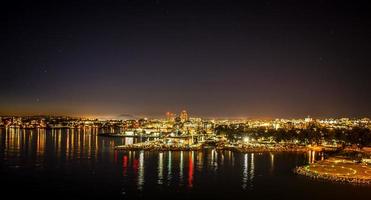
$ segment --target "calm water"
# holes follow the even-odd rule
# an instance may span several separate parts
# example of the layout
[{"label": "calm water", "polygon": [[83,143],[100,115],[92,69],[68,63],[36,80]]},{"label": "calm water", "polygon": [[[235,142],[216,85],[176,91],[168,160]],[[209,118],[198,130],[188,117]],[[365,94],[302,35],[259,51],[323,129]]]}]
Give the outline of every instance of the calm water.
[{"label": "calm water", "polygon": [[117,152],[112,148],[116,145],[139,142],[143,140],[130,138],[114,138],[98,137],[98,129],[72,130],[32,130],[0,129],[0,175],[2,183],[1,190],[2,196],[7,195],[14,198],[25,197],[77,199],[96,198],[127,199],[142,198],[149,199],[160,198],[167,199],[171,198],[176,199],[182,198],[189,199],[202,198],[225,199],[231,198],[256,199],[334,199],[369,198],[371,194],[371,186],[358,186],[310,180],[305,177],[297,176],[292,173],[294,166],[306,164],[323,157],[316,153],[255,153],[243,154],[226,151],[220,152],[211,149],[200,152],[145,152],[141,151],[123,152]]}]

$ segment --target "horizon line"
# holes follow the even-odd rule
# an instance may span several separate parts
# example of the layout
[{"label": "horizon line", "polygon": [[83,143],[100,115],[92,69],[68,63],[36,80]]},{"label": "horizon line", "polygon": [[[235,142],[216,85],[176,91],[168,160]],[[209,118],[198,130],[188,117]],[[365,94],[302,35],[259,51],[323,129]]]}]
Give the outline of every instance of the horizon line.
[{"label": "horizon line", "polygon": [[[162,116],[139,115],[124,116],[116,115],[86,115],[66,114],[0,114],[0,117],[63,117],[80,118],[95,119],[116,120],[120,120],[120,118],[127,118],[127,120],[132,119],[141,119],[145,118],[154,119],[162,119],[166,118],[165,114]],[[192,118],[212,119],[227,120],[263,120],[286,119],[303,119],[307,118],[318,119],[327,119],[332,118],[339,119],[344,118],[355,119],[359,119],[370,118],[370,116],[356,116],[358,117],[352,116],[315,116],[309,115],[298,117],[281,117],[263,116],[259,117],[255,116],[202,116],[195,115],[189,117]]]}]

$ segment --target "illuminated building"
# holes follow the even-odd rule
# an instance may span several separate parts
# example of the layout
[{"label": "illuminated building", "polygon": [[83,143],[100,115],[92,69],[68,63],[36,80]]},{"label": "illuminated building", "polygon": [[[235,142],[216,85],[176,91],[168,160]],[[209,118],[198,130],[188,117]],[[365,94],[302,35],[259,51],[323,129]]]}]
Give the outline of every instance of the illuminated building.
[{"label": "illuminated building", "polygon": [[166,117],[167,121],[172,122],[176,121],[175,120],[175,114],[171,112],[166,112]]},{"label": "illuminated building", "polygon": [[307,122],[308,123],[313,121],[313,120],[309,115],[306,119],[305,117],[305,122]]},{"label": "illuminated building", "polygon": [[183,110],[180,114],[181,123],[182,122],[188,121],[189,117],[188,118],[188,114],[186,110]]}]

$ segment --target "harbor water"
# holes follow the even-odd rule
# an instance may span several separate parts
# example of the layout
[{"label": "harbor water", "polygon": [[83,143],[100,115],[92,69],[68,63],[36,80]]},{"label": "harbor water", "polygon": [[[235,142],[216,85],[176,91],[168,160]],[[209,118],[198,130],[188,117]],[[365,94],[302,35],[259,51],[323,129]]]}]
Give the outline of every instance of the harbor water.
[{"label": "harbor water", "polygon": [[105,198],[116,199],[228,199],[234,198],[245,199],[363,199],[371,197],[371,187],[356,185],[327,182],[296,175],[292,171],[295,167],[307,164],[323,158],[323,154],[314,152],[300,153],[249,153],[245,154],[228,151],[217,151],[211,148],[200,151],[166,151],[162,152],[148,151],[114,151],[116,145],[130,144],[145,141],[145,138],[122,137],[106,137],[97,135],[103,130],[89,129],[56,129],[52,130],[36,129],[0,129],[0,175],[2,183],[1,189],[3,197],[7,196],[17,199],[23,197],[36,197],[40,199],[89,199]]}]

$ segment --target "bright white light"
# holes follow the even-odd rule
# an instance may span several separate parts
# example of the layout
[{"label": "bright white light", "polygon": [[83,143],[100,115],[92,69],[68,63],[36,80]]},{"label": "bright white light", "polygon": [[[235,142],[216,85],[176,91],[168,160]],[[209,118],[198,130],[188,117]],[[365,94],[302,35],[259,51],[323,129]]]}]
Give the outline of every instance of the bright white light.
[{"label": "bright white light", "polygon": [[243,140],[246,144],[247,143],[249,142],[249,137],[244,137]]}]

